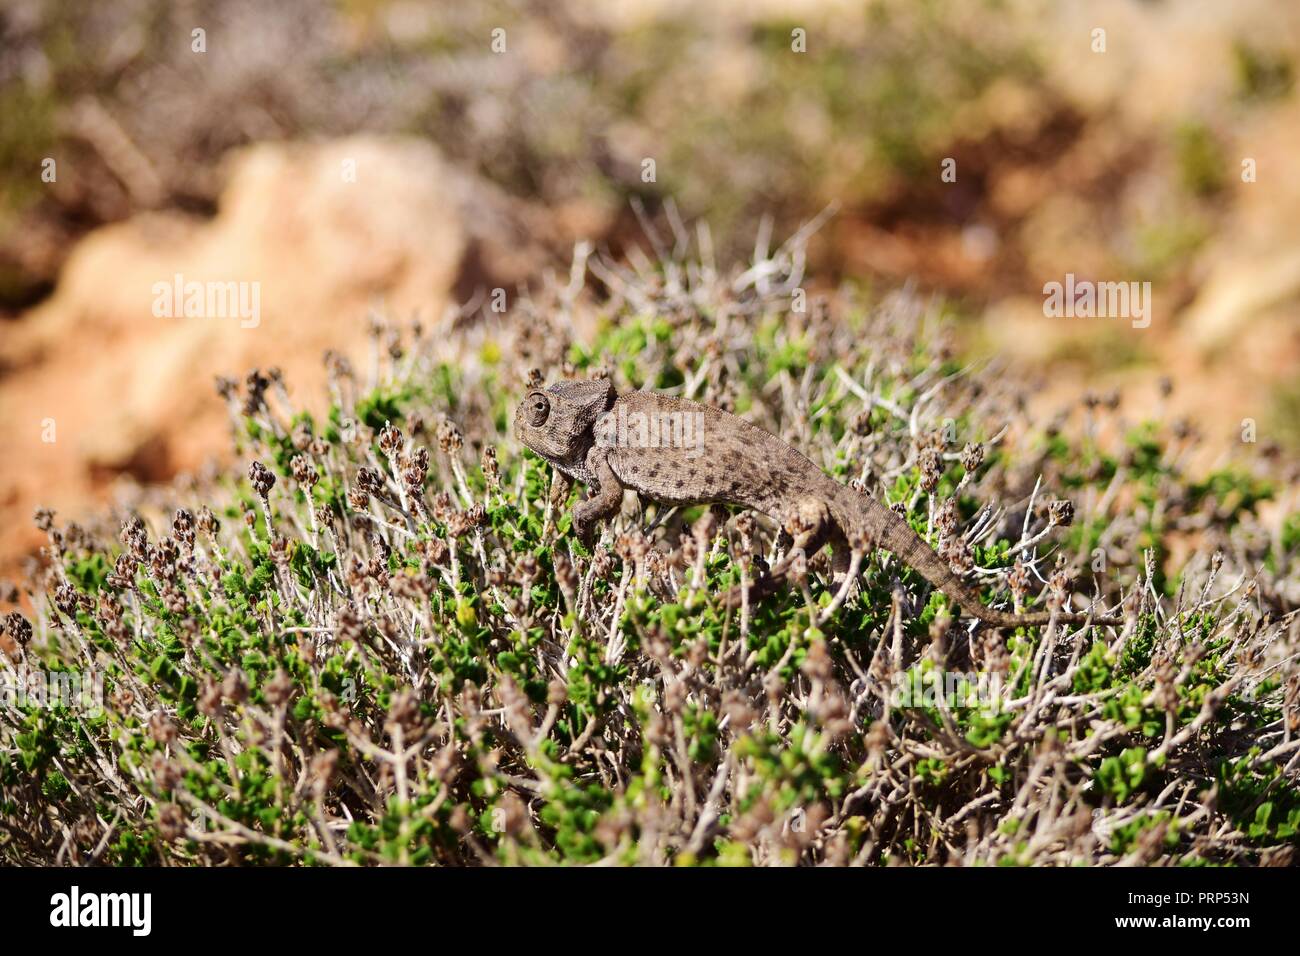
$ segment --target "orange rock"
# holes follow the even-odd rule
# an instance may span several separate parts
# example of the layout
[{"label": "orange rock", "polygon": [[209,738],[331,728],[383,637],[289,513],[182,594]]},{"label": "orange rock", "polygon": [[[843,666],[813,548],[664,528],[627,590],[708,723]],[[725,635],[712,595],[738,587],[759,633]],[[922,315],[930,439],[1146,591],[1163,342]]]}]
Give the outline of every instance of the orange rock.
[{"label": "orange rock", "polygon": [[[260,144],[235,154],[216,218],[206,221],[169,212],[144,215],[92,232],[72,251],[53,296],[9,327],[0,349],[0,435],[10,463],[0,477],[0,554],[9,557],[41,540],[30,525],[35,504],[52,505],[70,519],[102,499],[106,478],[121,472],[158,480],[226,449],[226,413],[212,386],[216,374],[240,375],[251,367],[279,365],[298,395],[314,395],[323,376],[322,351],[358,347],[365,335],[367,309],[378,304],[391,316],[436,318],[448,303],[466,245],[464,180],[444,163],[434,146],[419,140],[356,138],[315,145]],[[188,283],[236,283],[257,291],[256,323],[228,302],[213,314],[170,316],[154,307],[161,287],[170,287],[178,274]]]}]

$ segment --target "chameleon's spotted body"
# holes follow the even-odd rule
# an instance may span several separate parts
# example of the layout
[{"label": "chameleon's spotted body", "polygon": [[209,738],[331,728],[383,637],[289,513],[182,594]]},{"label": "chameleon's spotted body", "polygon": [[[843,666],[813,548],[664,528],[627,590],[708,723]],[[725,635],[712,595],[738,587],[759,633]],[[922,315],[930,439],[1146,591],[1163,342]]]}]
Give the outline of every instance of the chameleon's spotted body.
[{"label": "chameleon's spotted body", "polygon": [[[773,517],[795,535],[794,546],[810,554],[830,542],[838,572],[846,568],[850,543],[862,551],[877,546],[889,550],[975,618],[997,626],[1028,626],[1048,623],[1050,613],[1018,615],[989,608],[899,515],[872,498],[830,478],[809,459],[772,434],[720,409],[651,392],[616,392],[608,380],[563,382],[529,393],[516,409],[515,431],[522,442],[553,464],[565,478],[561,491],[567,496],[570,479],[586,484],[593,494],[574,508],[574,529],[588,540],[595,522],[617,514],[625,488],[665,504],[729,503],[745,506]],[[1061,613],[1056,618],[1065,623],[1088,621],[1089,616]],[[675,429],[653,428],[651,422],[675,424]],[[1117,619],[1097,618],[1097,623],[1118,623]]]}]

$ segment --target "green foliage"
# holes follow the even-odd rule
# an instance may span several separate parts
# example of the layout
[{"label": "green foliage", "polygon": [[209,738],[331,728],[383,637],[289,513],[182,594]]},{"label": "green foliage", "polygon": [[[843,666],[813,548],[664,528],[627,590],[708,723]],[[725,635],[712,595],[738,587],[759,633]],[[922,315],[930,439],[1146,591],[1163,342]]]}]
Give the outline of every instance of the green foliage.
[{"label": "green foliage", "polygon": [[1239,41],[1233,46],[1233,51],[1239,95],[1244,99],[1262,101],[1285,97],[1291,92],[1294,82],[1294,67],[1289,57],[1283,52],[1263,50],[1243,41]]},{"label": "green foliage", "polygon": [[1197,197],[1207,197],[1220,192],[1224,186],[1226,163],[1221,143],[1207,126],[1196,122],[1186,122],[1178,128],[1175,135],[1175,147],[1179,172],[1184,188]]}]

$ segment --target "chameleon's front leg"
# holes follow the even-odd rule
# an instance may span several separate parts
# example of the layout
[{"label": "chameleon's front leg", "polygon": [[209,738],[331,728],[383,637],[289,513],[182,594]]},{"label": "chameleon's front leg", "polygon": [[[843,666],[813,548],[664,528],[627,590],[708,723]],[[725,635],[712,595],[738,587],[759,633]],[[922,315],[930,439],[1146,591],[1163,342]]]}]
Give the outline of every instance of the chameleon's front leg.
[{"label": "chameleon's front leg", "polygon": [[594,447],[588,453],[586,460],[587,471],[592,476],[591,493],[589,497],[575,505],[573,512],[573,528],[584,545],[590,546],[596,522],[613,517],[621,507],[624,488],[608,463],[608,448]]},{"label": "chameleon's front leg", "polygon": [[559,513],[567,501],[569,495],[573,485],[573,480],[566,474],[558,468],[554,468],[545,516],[544,536],[548,537],[555,528]]},{"label": "chameleon's front leg", "polygon": [[558,468],[554,468],[552,484],[548,497],[552,508],[557,510],[562,507],[567,500],[573,485],[572,479]]}]

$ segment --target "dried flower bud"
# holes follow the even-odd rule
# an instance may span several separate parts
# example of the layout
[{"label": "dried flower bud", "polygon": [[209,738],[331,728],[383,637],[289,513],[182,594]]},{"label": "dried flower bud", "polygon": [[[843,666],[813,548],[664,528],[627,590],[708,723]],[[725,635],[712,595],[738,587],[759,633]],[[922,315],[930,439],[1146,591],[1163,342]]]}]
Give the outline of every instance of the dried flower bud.
[{"label": "dried flower bud", "polygon": [[463,445],[463,436],[458,426],[447,418],[439,422],[437,433],[437,438],[440,449],[447,454],[454,454],[460,450]]},{"label": "dried flower bud", "polygon": [[197,523],[197,527],[200,532],[209,538],[214,540],[220,528],[220,523],[211,510],[206,505],[200,508]]},{"label": "dried flower bud", "polygon": [[143,520],[137,515],[133,514],[124,520],[120,535],[121,540],[131,554],[138,560],[144,560],[147,554],[148,544],[148,537]]},{"label": "dried flower bud", "polygon": [[180,509],[175,512],[173,523],[173,535],[187,551],[192,549],[195,539],[196,522],[192,513],[184,509]]},{"label": "dried flower bud", "polygon": [[60,583],[56,589],[54,596],[54,604],[61,613],[68,617],[74,617],[78,604],[78,594],[75,588],[66,583]]},{"label": "dried flower bud", "polygon": [[364,635],[364,620],[356,605],[352,602],[348,602],[340,607],[335,613],[335,621],[334,625],[337,638],[342,642],[360,643]]},{"label": "dried flower bud", "polygon": [[564,554],[556,552],[553,559],[554,574],[562,592],[571,599],[576,592],[578,581],[578,576],[571,560]]},{"label": "dried flower bud", "polygon": [[417,548],[430,566],[441,566],[447,562],[449,555],[449,549],[447,544],[442,538],[431,538],[418,544]]},{"label": "dried flower bud", "polygon": [[404,444],[404,439],[401,432],[387,421],[380,431],[378,438],[378,442],[381,452],[391,461],[401,450]]},{"label": "dried flower bud", "polygon": [[319,796],[329,789],[336,771],[340,754],[337,748],[315,754],[312,758],[309,767],[309,776],[311,785],[315,793]]},{"label": "dried flower bud", "polygon": [[163,792],[176,790],[182,778],[180,771],[173,762],[169,760],[160,752],[155,751],[151,760],[151,767],[156,785]]},{"label": "dried flower bud", "polygon": [[269,555],[273,562],[281,569],[287,569],[291,558],[291,541],[283,535],[276,533],[269,544]]},{"label": "dried flower bud", "polygon": [[44,532],[48,532],[53,528],[55,513],[53,510],[43,507],[37,507],[34,512],[33,519],[38,529]]},{"label": "dried flower bud", "polygon": [[832,678],[832,661],[825,640],[819,639],[813,641],[800,668],[803,673],[811,679],[824,682]]},{"label": "dried flower bud", "polygon": [[1176,671],[1171,661],[1164,659],[1155,667],[1154,681],[1155,685],[1152,694],[1152,703],[1158,708],[1169,713],[1176,713],[1179,705],[1179,697],[1175,683]]},{"label": "dried flower bud", "polygon": [[287,703],[290,699],[294,690],[293,682],[283,670],[278,670],[264,688],[264,695],[268,703],[273,707],[278,707]]},{"label": "dried flower bud", "polygon": [[268,496],[276,481],[274,474],[259,461],[254,460],[249,466],[248,477],[257,495],[265,500]]},{"label": "dried flower bud", "polygon": [[1049,594],[1048,605],[1054,609],[1064,606],[1068,588],[1071,583],[1071,576],[1065,568],[1057,568],[1048,580],[1049,588]]},{"label": "dried flower bud", "polygon": [[423,487],[427,474],[429,463],[429,457],[427,448],[420,447],[410,456],[404,460],[402,468],[402,477],[404,482],[413,492],[417,492]]},{"label": "dried flower bud", "polygon": [[439,491],[430,498],[429,509],[435,520],[445,524],[456,509],[450,495],[444,491]]},{"label": "dried flower bud", "polygon": [[165,841],[172,842],[180,839],[184,836],[186,827],[186,818],[182,809],[176,803],[164,803],[159,806],[158,813],[158,828],[159,836]]},{"label": "dried flower bud", "polygon": [[568,695],[567,683],[557,678],[553,678],[548,684],[547,695],[547,701],[548,705],[557,706],[561,706],[567,701]]},{"label": "dried flower bud", "polygon": [[989,632],[984,637],[981,646],[982,663],[985,670],[993,675],[1004,676],[1008,673],[1010,665],[1010,656],[1001,637],[996,632]]},{"label": "dried flower bud", "polygon": [[942,459],[938,450],[932,447],[926,447],[920,454],[920,480],[921,488],[928,494],[932,494],[937,490],[942,474]]},{"label": "dried flower bud", "polygon": [[175,725],[166,715],[159,711],[154,711],[149,715],[147,726],[150,737],[159,744],[166,745],[175,741],[178,735],[178,731]]},{"label": "dried flower bud", "polygon": [[1064,527],[1070,526],[1074,520],[1074,506],[1072,501],[1065,499],[1052,501],[1049,507],[1049,522],[1053,525]]},{"label": "dried flower bud", "polygon": [[188,610],[188,602],[186,594],[173,581],[164,579],[159,586],[159,594],[165,608],[171,613],[179,616],[185,614]]},{"label": "dried flower bud", "polygon": [[955,540],[945,549],[943,554],[953,572],[959,576],[970,572],[975,566],[973,550],[967,541]]},{"label": "dried flower bud", "polygon": [[495,492],[500,489],[500,471],[498,459],[495,447],[491,446],[485,446],[481,456],[481,469],[489,489]]},{"label": "dried flower bud", "polygon": [[205,678],[198,695],[197,708],[200,713],[210,718],[218,718],[223,712],[223,706],[221,702],[221,688],[218,682],[210,678]]},{"label": "dried flower bud", "polygon": [[313,432],[311,422],[306,419],[302,419],[295,423],[290,436],[291,443],[295,450],[302,452],[307,450],[313,441]]},{"label": "dried flower bud", "polygon": [[459,511],[451,514],[447,517],[446,522],[448,533],[454,538],[458,539],[469,535],[477,524],[469,512]]},{"label": "dried flower bud", "polygon": [[320,477],[315,467],[306,455],[296,455],[291,460],[290,465],[295,481],[308,492],[316,485]]},{"label": "dried flower bud", "polygon": [[399,727],[406,733],[417,729],[421,720],[418,695],[411,688],[405,688],[396,692],[392,695],[387,717],[387,724],[393,727]]},{"label": "dried flower bud", "polygon": [[124,552],[117,557],[113,570],[106,577],[106,583],[111,587],[119,589],[128,589],[134,587],[134,580],[138,562],[129,554]]},{"label": "dried flower bud", "polygon": [[254,369],[245,378],[246,395],[243,407],[243,413],[247,416],[254,415],[265,406],[265,393],[270,384],[270,380],[261,374],[260,370]]},{"label": "dried flower bud", "polygon": [[609,551],[604,548],[598,548],[593,554],[591,560],[591,569],[595,578],[601,580],[609,580],[614,564]]},{"label": "dried flower bud", "polygon": [[1030,576],[1027,568],[1018,557],[1012,570],[1008,575],[1008,585],[1017,600],[1022,600],[1027,595],[1030,584]]},{"label": "dried flower bud", "polygon": [[248,687],[243,674],[238,668],[233,668],[226,673],[221,684],[220,691],[222,696],[234,704],[241,704],[247,699]]},{"label": "dried flower bud", "polygon": [[324,351],[323,359],[327,372],[332,378],[345,379],[352,379],[354,375],[350,360],[333,349]]},{"label": "dried flower bud", "polygon": [[356,478],[356,486],[363,492],[368,495],[381,496],[384,491],[384,480],[377,470],[367,467],[363,467],[358,470]]},{"label": "dried flower bud", "polygon": [[956,501],[952,498],[946,498],[938,510],[936,518],[936,525],[941,537],[952,537],[957,534],[959,527],[959,521]]},{"label": "dried flower bud", "polygon": [[535,556],[531,554],[524,554],[517,560],[513,572],[515,579],[522,582],[527,586],[537,578],[540,570]]}]

